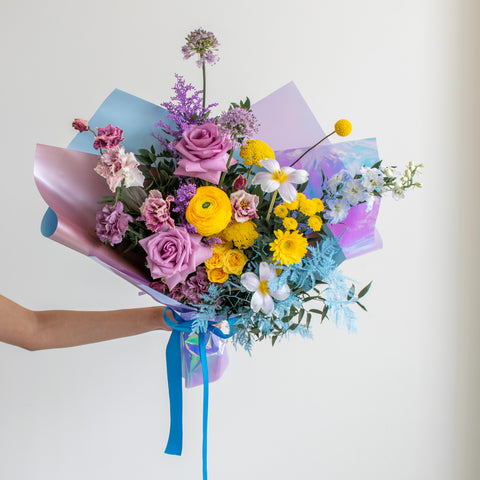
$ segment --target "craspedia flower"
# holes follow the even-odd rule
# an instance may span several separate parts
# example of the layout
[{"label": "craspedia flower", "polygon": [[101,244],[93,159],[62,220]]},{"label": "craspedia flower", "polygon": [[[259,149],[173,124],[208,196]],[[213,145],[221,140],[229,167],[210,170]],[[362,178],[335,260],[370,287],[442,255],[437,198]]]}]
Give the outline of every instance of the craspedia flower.
[{"label": "craspedia flower", "polygon": [[285,218],[288,214],[288,209],[284,204],[280,204],[275,207],[274,212],[275,215],[280,218]]},{"label": "craspedia flower", "polygon": [[255,241],[258,237],[258,233],[256,230],[256,224],[251,220],[242,223],[234,222],[227,227],[220,235],[227,241],[233,242],[236,247],[240,249],[245,249],[251,247]]},{"label": "craspedia flower", "polygon": [[300,262],[302,258],[306,255],[308,242],[304,236],[296,230],[292,231],[284,232],[280,230],[276,230],[275,232],[276,239],[270,244],[270,248],[273,253],[273,260],[283,265],[289,266]]},{"label": "craspedia flower", "polygon": [[264,142],[260,140],[247,140],[246,145],[242,146],[240,150],[240,155],[244,161],[244,164],[248,166],[254,165],[261,166],[260,161],[267,159],[275,159],[275,154],[273,150]]},{"label": "craspedia flower", "polygon": [[321,217],[317,215],[313,215],[315,216],[311,216],[308,220],[308,225],[313,231],[317,231],[316,232],[321,230],[323,223],[323,221]]},{"label": "craspedia flower", "polygon": [[186,43],[181,49],[185,59],[188,59],[197,53],[199,56],[199,60],[197,60],[197,64],[200,68],[204,62],[212,64],[216,63],[219,57],[216,54],[219,44],[214,34],[203,29],[200,28],[189,33],[185,39]]},{"label": "craspedia flower", "polygon": [[196,228],[197,232],[201,235],[208,236],[214,235],[222,231],[231,221],[232,209],[229,198],[223,190],[213,186],[203,186],[198,188],[195,195],[190,201],[185,213],[187,221]]},{"label": "craspedia flower", "polygon": [[341,119],[336,122],[334,127],[337,134],[338,135],[343,137],[347,136],[351,133],[352,129],[352,125],[349,121],[345,119]]},{"label": "craspedia flower", "polygon": [[296,230],[298,224],[297,220],[291,217],[285,217],[283,221],[283,226],[288,230]]}]

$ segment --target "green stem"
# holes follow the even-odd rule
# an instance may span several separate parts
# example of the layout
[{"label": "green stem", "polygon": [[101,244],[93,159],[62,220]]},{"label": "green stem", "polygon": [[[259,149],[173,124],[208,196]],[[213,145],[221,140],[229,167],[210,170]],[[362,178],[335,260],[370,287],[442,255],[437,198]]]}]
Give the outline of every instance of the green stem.
[{"label": "green stem", "polygon": [[278,192],[278,190],[276,190],[273,194],[268,211],[266,219],[268,221],[270,218],[273,208]]},{"label": "green stem", "polygon": [[248,186],[248,182],[251,172],[252,172],[253,164],[252,162],[252,166],[251,164],[247,174],[246,181],[246,182]]},{"label": "green stem", "polygon": [[202,104],[203,108],[205,108],[206,102],[206,72],[205,61],[203,61],[202,64],[203,83],[203,97]]},{"label": "green stem", "polygon": [[301,159],[308,153],[325,140],[329,137],[335,133],[335,130],[328,135],[323,138],[314,145],[307,150],[297,159],[289,166],[292,167]]},{"label": "green stem", "polygon": [[219,189],[223,185],[225,178],[226,175],[228,171],[228,169],[230,165],[233,154],[233,147],[230,152],[228,160],[226,164],[226,171],[222,173],[222,175],[219,182],[218,187]]}]

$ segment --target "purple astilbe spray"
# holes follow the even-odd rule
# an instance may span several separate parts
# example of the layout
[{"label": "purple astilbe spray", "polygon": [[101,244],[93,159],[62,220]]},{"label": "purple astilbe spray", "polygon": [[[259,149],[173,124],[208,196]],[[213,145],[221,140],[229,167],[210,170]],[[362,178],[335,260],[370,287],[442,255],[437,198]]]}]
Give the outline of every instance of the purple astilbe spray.
[{"label": "purple astilbe spray", "polygon": [[174,145],[179,141],[182,136],[182,132],[190,125],[199,125],[204,123],[209,120],[210,109],[218,105],[217,103],[211,104],[206,107],[202,107],[202,92],[198,90],[191,84],[187,84],[182,75],[175,74],[176,82],[173,88],[175,93],[171,98],[170,102],[165,102],[160,105],[168,111],[167,117],[175,122],[176,128],[172,127],[161,120],[154,125],[160,127],[164,133],[172,138],[168,139],[161,133],[153,135],[163,146],[167,148],[177,157],[179,153],[174,149]]},{"label": "purple astilbe spray", "polygon": [[200,55],[196,65],[201,68],[204,62],[211,64],[216,63],[219,59],[217,53],[219,44],[214,34],[203,29],[199,28],[189,33],[185,39],[186,43],[181,50],[185,59],[189,59],[196,54]]},{"label": "purple astilbe spray", "polygon": [[234,107],[223,113],[217,118],[217,123],[219,126],[221,131],[232,139],[234,149],[240,148],[240,146],[244,144],[246,140],[253,137],[259,131],[259,123],[253,112],[241,107]]}]

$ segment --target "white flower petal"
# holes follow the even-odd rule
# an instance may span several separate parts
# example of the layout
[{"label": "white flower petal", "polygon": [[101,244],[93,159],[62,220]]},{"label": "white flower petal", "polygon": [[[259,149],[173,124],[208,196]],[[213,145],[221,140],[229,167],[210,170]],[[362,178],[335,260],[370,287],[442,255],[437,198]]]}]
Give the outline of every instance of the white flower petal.
[{"label": "white flower petal", "polygon": [[264,300],[263,296],[260,292],[256,291],[253,295],[251,299],[251,307],[254,312],[258,312],[261,308],[262,310],[264,305]]},{"label": "white flower petal", "polygon": [[274,292],[270,292],[271,296],[278,300],[285,300],[290,294],[290,289],[286,283],[284,286],[283,286],[278,290]]},{"label": "white flower petal", "polygon": [[274,267],[266,262],[261,262],[259,266],[259,277],[260,281],[269,280],[277,275]]},{"label": "white flower petal", "polygon": [[270,177],[268,181],[262,183],[261,186],[262,190],[267,193],[270,193],[278,189],[281,184],[278,181],[274,180]]},{"label": "white flower petal", "polygon": [[273,159],[265,159],[260,161],[261,166],[265,168],[270,172],[272,173],[276,170],[278,170],[281,168],[277,160]]},{"label": "white flower petal", "polygon": [[309,176],[308,172],[306,170],[298,169],[300,170],[295,170],[292,172],[285,172],[288,176],[288,181],[293,183],[300,184],[304,183],[308,180]]},{"label": "white flower petal", "polygon": [[255,273],[251,272],[247,272],[241,275],[241,282],[244,287],[248,290],[254,292],[258,289],[259,285],[259,279]]},{"label": "white flower petal", "polygon": [[270,295],[267,295],[263,296],[263,302],[262,311],[267,315],[273,312],[274,308],[274,303],[272,298]]},{"label": "white flower petal", "polygon": [[254,177],[252,181],[252,184],[257,185],[257,184],[261,184],[271,179],[271,174],[268,172],[258,172]]},{"label": "white flower petal", "polygon": [[290,183],[288,182],[284,182],[278,187],[278,192],[285,202],[294,202],[296,199],[297,195],[297,191],[295,187]]}]

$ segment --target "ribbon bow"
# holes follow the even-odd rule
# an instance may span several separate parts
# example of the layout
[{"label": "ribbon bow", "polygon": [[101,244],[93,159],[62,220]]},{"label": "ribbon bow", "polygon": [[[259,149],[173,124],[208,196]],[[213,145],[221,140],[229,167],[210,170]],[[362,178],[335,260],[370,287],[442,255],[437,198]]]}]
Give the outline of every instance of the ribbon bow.
[{"label": "ribbon bow", "polygon": [[[173,455],[181,455],[183,439],[183,412],[182,379],[181,333],[192,333],[194,320],[185,320],[175,311],[168,307],[164,311],[165,323],[173,329],[166,350],[167,372],[170,406],[170,431],[165,453]],[[227,339],[233,335],[233,319],[229,319],[230,333],[226,335],[217,325],[219,321],[209,321],[206,330],[198,332],[199,340],[199,349],[203,380],[203,439],[202,446],[203,480],[207,480],[207,439],[209,383],[206,347],[206,331],[223,339]],[[172,312],[175,321],[171,320],[167,315],[168,310]]]}]

